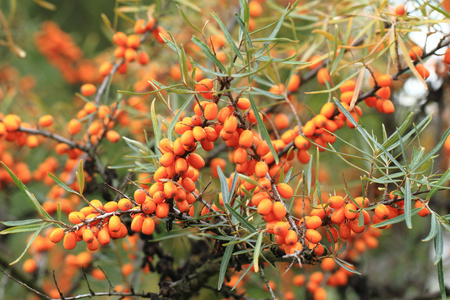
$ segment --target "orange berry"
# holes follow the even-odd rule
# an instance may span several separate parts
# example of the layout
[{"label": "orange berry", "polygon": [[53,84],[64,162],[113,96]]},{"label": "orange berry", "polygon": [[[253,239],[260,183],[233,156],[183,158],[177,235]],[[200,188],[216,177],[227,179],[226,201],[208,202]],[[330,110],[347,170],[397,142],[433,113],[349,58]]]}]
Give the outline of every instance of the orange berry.
[{"label": "orange berry", "polygon": [[149,60],[150,60],[149,55],[145,52],[139,52],[138,56],[138,60],[139,64],[143,65],[143,66],[148,64]]},{"label": "orange berry", "polygon": [[389,215],[389,211],[385,204],[378,204],[374,211],[376,216],[381,220],[385,220],[388,219]]},{"label": "orange berry", "polygon": [[143,221],[142,228],[142,233],[146,235],[150,235],[153,233],[155,226],[155,222],[153,218],[148,217]]},{"label": "orange berry", "polygon": [[217,117],[218,113],[218,109],[217,104],[213,102],[210,102],[206,104],[204,110],[204,116],[206,120],[213,120]]},{"label": "orange berry", "polygon": [[252,130],[245,130],[240,134],[239,139],[239,146],[246,148],[250,148],[252,146],[253,142],[253,133],[250,131]]},{"label": "orange berry", "polygon": [[241,98],[243,97],[239,98],[236,105],[237,105],[238,109],[242,110],[246,110],[250,108],[251,106],[250,100],[246,98]]},{"label": "orange berry", "polygon": [[61,228],[55,228],[51,233],[49,237],[50,241],[54,243],[58,243],[59,242],[64,238],[64,234],[65,234],[63,229]]},{"label": "orange berry", "polygon": [[322,68],[318,71],[317,75],[317,79],[320,84],[324,85],[326,83],[324,82],[329,82],[331,78],[329,73],[327,69],[326,68]]},{"label": "orange berry", "polygon": [[415,202],[415,208],[418,208],[423,207],[421,208],[423,209],[419,210],[418,215],[422,217],[424,217],[430,214],[430,212],[428,208],[426,207],[425,206],[422,201],[419,200]]},{"label": "orange berry", "polygon": [[406,8],[404,4],[400,4],[395,7],[395,14],[398,16],[402,16],[406,14]]},{"label": "orange berry", "polygon": [[283,237],[287,235],[289,230],[289,224],[288,222],[284,222],[280,221],[275,224],[273,230],[276,235],[283,236]]},{"label": "orange berry", "polygon": [[113,201],[109,201],[111,202],[107,202],[103,207],[103,210],[108,213],[116,211],[118,209],[118,205],[117,202]]},{"label": "orange berry", "polygon": [[301,81],[300,77],[296,74],[292,74],[292,75],[287,86],[287,90],[290,92],[294,92],[300,87]]},{"label": "orange berry", "polygon": [[113,36],[113,41],[116,45],[120,46],[124,46],[125,48],[127,41],[127,35],[125,33],[121,32],[116,32]]},{"label": "orange berry", "polygon": [[418,72],[423,79],[427,79],[428,78],[430,74],[429,70],[422,65],[423,64],[419,64],[415,66],[417,67],[416,68]]},{"label": "orange berry", "polygon": [[290,245],[291,246],[295,245],[298,241],[298,238],[296,232],[293,230],[288,230],[287,234],[285,235],[285,239],[286,245]]},{"label": "orange berry", "polygon": [[275,125],[275,126],[278,130],[282,130],[288,128],[289,124],[289,119],[285,114],[281,113],[277,114],[274,121]]},{"label": "orange berry", "polygon": [[237,118],[234,116],[229,116],[225,121],[223,128],[223,130],[227,133],[231,134],[235,132],[237,130],[238,124]]},{"label": "orange berry", "polygon": [[39,120],[39,122],[38,122],[41,127],[47,127],[52,125],[53,123],[53,117],[50,115],[46,115],[42,116]]},{"label": "orange berry", "polygon": [[169,207],[167,203],[163,202],[158,204],[157,205],[155,213],[157,217],[162,219],[163,218],[167,217],[169,212]]},{"label": "orange berry", "polygon": [[340,207],[340,208],[335,209],[331,215],[331,221],[336,224],[340,224],[344,222],[345,218],[345,212],[344,208]]},{"label": "orange berry", "polygon": [[81,87],[81,94],[86,97],[90,96],[96,93],[96,89],[95,85],[87,83],[88,84],[83,84]]},{"label": "orange berry", "polygon": [[133,230],[135,232],[140,232],[142,229],[145,218],[141,215],[138,215],[133,218],[133,219],[130,226],[131,230]]},{"label": "orange berry", "polygon": [[21,121],[21,119],[19,116],[11,114],[7,114],[3,119],[3,123],[7,131],[11,132],[19,129]]},{"label": "orange berry", "polygon": [[256,152],[258,156],[262,157],[266,155],[270,152],[270,149],[266,141],[264,140],[259,143],[257,147]]},{"label": "orange berry", "polygon": [[356,85],[355,81],[351,80],[344,82],[339,88],[341,92],[342,93],[350,91],[354,91]]},{"label": "orange berry", "polygon": [[132,207],[132,203],[129,199],[125,198],[123,198],[119,200],[118,204],[118,208],[123,211],[127,211],[131,209]]},{"label": "orange berry", "polygon": [[272,206],[272,212],[276,218],[280,220],[285,217],[286,213],[287,213],[285,208],[283,204],[284,203],[278,202],[274,202]]},{"label": "orange berry", "polygon": [[383,87],[379,89],[378,89],[376,93],[376,95],[383,99],[389,99],[391,95],[391,89],[388,87]]},{"label": "orange berry", "polygon": [[68,232],[64,237],[63,241],[63,245],[65,249],[70,250],[74,249],[76,245],[77,241],[77,237],[75,233],[76,232]]},{"label": "orange berry", "polygon": [[305,284],[306,280],[306,279],[305,275],[301,274],[297,274],[299,275],[295,275],[292,282],[295,286],[303,286]]},{"label": "orange berry", "polygon": [[31,258],[30,258],[26,260],[25,261],[22,268],[23,268],[24,272],[29,273],[34,273],[37,269],[37,264],[35,260]]},{"label": "orange berry", "polygon": [[305,235],[306,238],[312,243],[316,244],[320,242],[322,238],[321,234],[316,230],[314,229],[307,229]]},{"label": "orange berry", "polygon": [[409,55],[411,59],[412,60],[414,61],[421,57],[423,55],[423,51],[421,47],[417,46],[413,46],[408,52]]},{"label": "orange berry", "polygon": [[313,299],[316,300],[325,300],[327,299],[327,295],[326,291],[323,287],[319,287],[314,291],[313,295]]},{"label": "orange berry", "polygon": [[345,208],[345,217],[349,220],[353,220],[357,218],[358,216],[357,210],[356,206],[352,203],[348,203],[350,204],[346,204],[344,208]]},{"label": "orange berry", "polygon": [[213,92],[213,81],[210,79],[206,78],[198,82],[195,87],[195,91],[199,92],[201,96],[202,96],[206,99],[213,99],[214,97]]},{"label": "orange berry", "polygon": [[93,233],[92,230],[88,229],[85,229],[83,232],[82,236],[83,240],[87,243],[92,243],[95,238]]},{"label": "orange berry", "polygon": [[192,131],[193,133],[194,139],[198,141],[202,141],[206,139],[206,131],[200,126],[195,126]]},{"label": "orange berry", "polygon": [[307,218],[306,217],[305,224],[308,229],[315,229],[319,228],[322,224],[322,219],[318,216],[311,216]]},{"label": "orange berry", "polygon": [[383,74],[376,77],[376,81],[379,87],[390,87],[392,84],[392,76],[388,74]]},{"label": "orange berry", "polygon": [[272,210],[272,201],[269,199],[264,199],[258,204],[257,209],[258,213],[262,215],[268,215]]},{"label": "orange berry", "polygon": [[73,135],[77,134],[80,130],[81,129],[81,125],[80,121],[76,120],[77,119],[73,119],[71,120],[70,120],[67,126],[67,129],[70,134]]},{"label": "orange berry", "polygon": [[153,200],[149,199],[150,200],[146,200],[142,205],[142,211],[146,214],[152,214],[156,209],[156,204]]},{"label": "orange berry", "polygon": [[139,189],[134,192],[134,200],[139,204],[143,204],[146,200],[147,195],[144,189]]},{"label": "orange berry", "polygon": [[100,245],[106,245],[110,243],[110,235],[107,229],[105,228],[103,228],[99,231],[98,236],[98,241]]},{"label": "orange berry", "polygon": [[266,176],[269,170],[268,166],[267,165],[264,161],[258,161],[255,166],[255,174],[258,178],[262,178]]},{"label": "orange berry", "polygon": [[137,20],[134,26],[134,29],[135,33],[141,34],[145,33],[147,29],[146,28],[145,20],[141,19],[140,19],[138,20]]},{"label": "orange berry", "polygon": [[137,56],[137,53],[135,49],[131,48],[127,48],[124,53],[125,60],[128,62],[131,62],[135,60]]},{"label": "orange berry", "polygon": [[293,191],[291,187],[288,184],[284,183],[279,183],[276,188],[281,197],[288,199],[292,197],[293,195]]},{"label": "orange berry", "polygon": [[341,223],[339,226],[339,236],[343,239],[349,239],[351,236],[351,230],[348,224],[346,223]]},{"label": "orange berry", "polygon": [[[447,49],[444,56],[444,61],[445,63],[450,64],[450,48],[447,48]],[[449,2],[450,4],[450,1]]]},{"label": "orange berry", "polygon": [[140,41],[139,36],[135,35],[136,34],[132,34],[127,37],[126,45],[128,48],[132,48],[137,49],[139,47],[140,43]]},{"label": "orange berry", "polygon": [[109,130],[108,132],[107,130],[106,137],[110,142],[115,143],[119,141],[120,139],[120,134],[117,132],[113,130]]},{"label": "orange berry", "polygon": [[335,109],[335,105],[333,103],[329,102],[325,104],[321,107],[320,114],[324,116],[329,119],[330,118],[331,118],[334,113]]},{"label": "orange berry", "polygon": [[333,271],[336,265],[336,263],[332,258],[328,257],[327,257],[323,259],[322,259],[321,263],[321,267],[324,271],[328,271],[329,272]]},{"label": "orange berry", "polygon": [[188,157],[187,160],[189,164],[189,165],[198,170],[204,167],[205,166],[205,162],[204,160],[199,154],[195,153],[191,153]]},{"label": "orange berry", "polygon": [[68,216],[69,222],[73,223],[74,224],[78,224],[84,221],[85,217],[81,212],[73,211],[75,212],[71,212]]},{"label": "orange berry", "polygon": [[392,102],[393,101],[388,100],[384,100],[383,103],[383,112],[387,114],[390,114],[394,113],[395,109],[395,107]]},{"label": "orange berry", "polygon": [[111,216],[109,220],[108,227],[111,232],[116,232],[120,231],[122,223],[119,216],[115,215],[113,216]]},{"label": "orange berry", "polygon": [[253,18],[258,17],[262,14],[263,10],[261,5],[258,1],[254,0],[252,2],[251,0],[248,4],[250,16]]},{"label": "orange berry", "polygon": [[99,68],[99,74],[102,76],[106,76],[112,71],[113,65],[112,66],[111,62],[107,61],[107,62],[102,63]]},{"label": "orange berry", "polygon": [[339,208],[343,206],[344,204],[344,199],[342,197],[338,196],[333,196],[329,198],[328,202],[330,203],[330,207],[335,208]]}]

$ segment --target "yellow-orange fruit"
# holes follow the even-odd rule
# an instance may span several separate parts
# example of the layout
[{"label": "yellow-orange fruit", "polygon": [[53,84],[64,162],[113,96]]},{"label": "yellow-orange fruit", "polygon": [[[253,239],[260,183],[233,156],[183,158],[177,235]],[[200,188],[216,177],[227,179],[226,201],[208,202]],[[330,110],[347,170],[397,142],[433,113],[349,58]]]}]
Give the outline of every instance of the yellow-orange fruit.
[{"label": "yellow-orange fruit", "polygon": [[[450,48],[447,48],[447,49],[444,56],[444,62],[448,64],[450,64]],[[450,4],[450,1],[448,1],[449,2]]]},{"label": "yellow-orange fruit", "polygon": [[93,242],[94,238],[95,238],[93,233],[92,230],[88,229],[85,229],[83,232],[82,236],[83,240],[87,243],[89,243]]},{"label": "yellow-orange fruit", "polygon": [[192,131],[193,133],[194,139],[198,141],[202,141],[207,138],[205,130],[200,126],[195,126]]},{"label": "yellow-orange fruit", "polygon": [[331,221],[336,224],[341,224],[345,219],[345,212],[344,208],[340,207],[340,208],[335,209],[331,215]]},{"label": "yellow-orange fruit", "polygon": [[328,202],[330,203],[330,207],[335,208],[339,208],[343,206],[344,204],[344,199],[342,197],[338,196],[333,196],[329,198]]},{"label": "yellow-orange fruit", "polygon": [[264,199],[258,204],[257,209],[258,213],[262,215],[268,215],[272,210],[272,201],[269,199]]},{"label": "yellow-orange fruit", "polygon": [[339,236],[343,239],[349,239],[351,236],[351,230],[348,224],[346,223],[341,223],[339,226]]},{"label": "yellow-orange fruit", "polygon": [[109,220],[108,227],[111,232],[116,232],[120,231],[122,223],[119,216],[115,215],[113,216],[111,216]]},{"label": "yellow-orange fruit", "polygon": [[158,218],[164,218],[168,216],[169,211],[169,207],[167,203],[163,202],[158,204],[157,205],[155,213]]},{"label": "yellow-orange fruit", "polygon": [[35,260],[31,258],[30,258],[26,260],[25,261],[22,268],[23,268],[24,272],[29,273],[34,273],[37,269],[37,264]]},{"label": "yellow-orange fruit", "polygon": [[139,204],[143,204],[146,200],[147,196],[147,193],[143,189],[139,189],[135,191],[133,196],[135,201]]},{"label": "yellow-orange fruit", "polygon": [[335,105],[333,103],[329,102],[325,104],[321,107],[320,114],[324,116],[329,119],[330,118],[331,118],[334,113],[335,109]]},{"label": "yellow-orange fruit", "polygon": [[301,274],[298,274],[294,276],[292,282],[295,286],[303,286],[305,284],[306,280],[306,279],[305,275]]},{"label": "yellow-orange fruit", "polygon": [[90,96],[96,93],[96,89],[95,85],[88,83],[81,85],[81,94],[86,97]]},{"label": "yellow-orange fruit", "polygon": [[316,230],[314,229],[307,229],[305,235],[306,238],[312,243],[316,244],[320,242],[322,238],[321,234]]},{"label": "yellow-orange fruit", "polygon": [[53,123],[53,116],[49,115],[45,115],[41,117],[40,118],[38,122],[41,127],[47,127],[52,125]]},{"label": "yellow-orange fruit", "polygon": [[204,109],[204,116],[206,120],[213,120],[217,117],[218,113],[218,108],[217,104],[213,102],[208,102],[210,103],[207,103]]},{"label": "yellow-orange fruit", "polygon": [[353,220],[357,218],[358,216],[357,210],[356,206],[352,203],[349,203],[344,206],[345,212],[345,217],[349,220]]},{"label": "yellow-orange fruit", "polygon": [[74,249],[76,245],[77,241],[77,237],[75,233],[73,232],[68,232],[64,237],[63,241],[63,245],[65,249],[70,250]]},{"label": "yellow-orange fruit", "polygon": [[291,187],[288,184],[284,183],[279,183],[276,188],[281,197],[285,198],[286,199],[291,198],[293,195],[293,191]]},{"label": "yellow-orange fruit", "polygon": [[258,178],[262,178],[266,176],[269,170],[268,166],[267,165],[264,161],[258,161],[255,166],[255,174]]},{"label": "yellow-orange fruit", "polygon": [[107,229],[105,228],[103,228],[99,231],[98,236],[98,240],[100,245],[106,245],[110,243],[110,235]]},{"label": "yellow-orange fruit", "polygon": [[332,258],[328,257],[327,257],[323,259],[322,258],[321,264],[321,268],[325,271],[332,272],[336,265],[336,263]]},{"label": "yellow-orange fruit", "polygon": [[198,170],[204,167],[205,166],[205,162],[204,160],[199,154],[195,153],[191,153],[187,159],[189,165]]},{"label": "yellow-orange fruit", "polygon": [[423,79],[427,79],[430,75],[430,74],[429,70],[422,65],[423,64],[418,64],[417,66],[416,64],[416,69],[420,75]]},{"label": "yellow-orange fruit", "polygon": [[313,294],[313,300],[326,300],[327,298],[327,294],[326,290],[322,287],[317,287]]},{"label": "yellow-orange fruit", "polygon": [[80,213],[81,212],[73,211],[75,212],[71,212],[68,216],[69,222],[73,223],[74,224],[78,224],[84,221],[85,218],[84,214]]},{"label": "yellow-orange fruit", "polygon": [[238,123],[237,118],[234,116],[229,116],[225,121],[223,128],[223,129],[226,133],[230,134],[234,133],[237,129]]},{"label": "yellow-orange fruit", "polygon": [[180,157],[175,162],[175,171],[176,173],[181,175],[188,171],[189,166],[186,160],[185,159]]},{"label": "yellow-orange fruit", "polygon": [[378,85],[378,86],[383,87],[390,87],[392,84],[392,76],[388,74],[383,74],[376,77],[376,81]]},{"label": "yellow-orange fruit", "polygon": [[139,36],[135,35],[136,34],[132,34],[127,37],[126,45],[128,48],[132,48],[137,49],[139,47],[140,43],[140,41]]},{"label": "yellow-orange fruit", "polygon": [[126,48],[125,52],[124,53],[125,60],[128,62],[132,62],[136,59],[137,55],[137,53],[135,49],[131,48]]},{"label": "yellow-orange fruit", "polygon": [[138,53],[138,57],[137,57],[139,64],[143,65],[143,66],[147,64],[148,63],[150,59],[148,54],[147,53],[142,51]]},{"label": "yellow-orange fruit", "polygon": [[61,228],[55,228],[51,233],[49,237],[50,241],[54,243],[58,243],[59,242],[63,239],[65,234],[64,235],[64,230]]},{"label": "yellow-orange fruit", "polygon": [[251,106],[250,100],[246,98],[241,98],[243,97],[239,98],[236,105],[237,105],[238,109],[242,110],[246,110],[250,108]]},{"label": "yellow-orange fruit", "polygon": [[156,209],[156,204],[153,200],[149,199],[142,204],[142,211],[146,214],[152,214]]},{"label": "yellow-orange fruit", "polygon": [[378,204],[374,211],[376,216],[381,220],[385,220],[388,219],[389,215],[389,211],[385,204]]},{"label": "yellow-orange fruit", "polygon": [[308,229],[315,229],[319,228],[322,224],[322,219],[318,216],[309,216],[311,217],[307,217],[305,221],[305,224]]},{"label": "yellow-orange fruit", "polygon": [[257,155],[261,157],[265,156],[266,155],[270,152],[270,149],[266,141],[261,141],[258,145],[256,151]]},{"label": "yellow-orange fruit", "polygon": [[289,224],[288,222],[284,222],[280,221],[280,222],[275,223],[273,230],[273,231],[276,235],[283,236],[283,237],[287,235],[289,230]]},{"label": "yellow-orange fruit", "polygon": [[147,217],[149,218],[145,218],[142,225],[142,233],[147,235],[151,235],[153,233],[155,226],[155,222],[153,218]]},{"label": "yellow-orange fruit", "polygon": [[280,113],[276,115],[274,120],[275,126],[277,129],[281,130],[285,129],[289,127],[289,119],[285,114],[281,113]]},{"label": "yellow-orange fruit", "polygon": [[290,92],[294,92],[300,87],[301,81],[300,77],[296,74],[292,74],[292,75],[287,86],[287,90]]},{"label": "yellow-orange fruit", "polygon": [[202,80],[197,84],[195,86],[195,90],[200,93],[200,95],[204,97],[206,99],[212,99],[214,98],[213,91],[213,81],[210,79],[207,78]]},{"label": "yellow-orange fruit", "polygon": [[131,230],[135,231],[136,232],[140,232],[142,229],[144,221],[145,218],[141,215],[138,215],[134,217],[131,223],[131,227],[130,225]]},{"label": "yellow-orange fruit", "polygon": [[400,4],[395,7],[395,14],[398,16],[402,16],[406,14],[406,8],[404,4]]},{"label": "yellow-orange fruit", "polygon": [[285,217],[286,213],[287,213],[285,208],[283,204],[284,203],[278,202],[274,202],[272,206],[272,212],[277,219],[280,220]]},{"label": "yellow-orange fruit", "polygon": [[418,208],[423,207],[421,208],[423,209],[419,210],[418,215],[422,217],[424,217],[430,214],[429,208],[425,207],[425,205],[419,200],[415,202],[415,208]]},{"label": "yellow-orange fruit", "polygon": [[317,79],[320,84],[324,85],[326,83],[324,82],[329,82],[331,78],[329,73],[327,69],[325,68],[320,68],[317,74]]},{"label": "yellow-orange fruit", "polygon": [[415,61],[416,60],[423,55],[423,51],[421,47],[417,46],[413,46],[408,52],[409,56],[410,56],[411,60]]},{"label": "yellow-orange fruit", "polygon": [[113,41],[116,45],[120,46],[124,46],[125,48],[127,41],[127,35],[125,33],[121,32],[116,32],[113,36]]},{"label": "yellow-orange fruit", "polygon": [[67,126],[67,128],[68,132],[72,135],[76,134],[80,131],[81,127],[81,122],[75,119],[71,119],[73,120],[70,120]]},{"label": "yellow-orange fruit", "polygon": [[108,213],[116,211],[118,209],[118,205],[117,202],[113,201],[109,201],[111,202],[107,202],[104,206],[103,209]]},{"label": "yellow-orange fruit", "polygon": [[163,154],[160,159],[159,162],[163,167],[168,167],[173,164],[174,160],[174,154],[170,152],[166,152],[168,153]]},{"label": "yellow-orange fruit", "polygon": [[382,99],[389,99],[391,95],[391,91],[390,87],[383,87],[379,89],[378,89],[376,93],[376,95],[380,97]]},{"label": "yellow-orange fruit", "polygon": [[285,239],[286,245],[292,246],[296,244],[298,242],[298,238],[296,232],[293,230],[288,230],[287,234],[285,235]]},{"label": "yellow-orange fruit", "polygon": [[131,209],[133,205],[132,206],[132,202],[129,199],[123,198],[119,200],[118,204],[118,208],[123,211],[127,211]]},{"label": "yellow-orange fruit", "polygon": [[174,182],[168,181],[164,183],[164,194],[166,198],[174,198],[176,194],[177,187]]},{"label": "yellow-orange fruit", "polygon": [[245,130],[240,134],[239,139],[239,146],[246,148],[250,148],[252,146],[253,142],[253,133],[250,131],[252,130]]},{"label": "yellow-orange fruit", "polygon": [[106,137],[110,142],[115,143],[119,141],[120,139],[120,134],[117,132],[113,130],[108,130],[106,134]]},{"label": "yellow-orange fruit", "polygon": [[344,82],[339,88],[342,94],[343,93],[349,91],[353,91],[355,89],[356,85],[355,81],[351,80]]}]

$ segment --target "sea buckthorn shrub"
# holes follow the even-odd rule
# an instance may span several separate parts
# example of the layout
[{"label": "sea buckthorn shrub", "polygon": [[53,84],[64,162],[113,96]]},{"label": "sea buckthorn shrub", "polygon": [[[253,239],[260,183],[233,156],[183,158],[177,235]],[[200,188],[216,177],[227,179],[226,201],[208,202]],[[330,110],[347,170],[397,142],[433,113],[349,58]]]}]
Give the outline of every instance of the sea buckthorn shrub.
[{"label": "sea buckthorn shrub", "polygon": [[[142,1],[99,4],[102,10],[87,27],[102,26],[100,31],[71,28],[59,17],[74,11],[40,0],[25,7],[54,10],[54,20],[44,12],[28,43],[21,38],[21,23],[12,6],[0,14],[0,22],[7,56],[0,70],[0,132],[1,240],[0,271],[18,285],[1,290],[5,297],[35,299],[78,299],[103,296],[161,299],[267,299],[388,299],[393,297],[446,298],[444,232],[450,230],[447,205],[450,155],[449,98],[450,33],[444,27],[449,9],[446,1],[406,1],[401,4],[388,1],[299,1],[295,2],[254,0],[231,3],[199,1],[174,4],[169,1]],[[83,18],[97,10],[93,8],[73,18],[82,27]],[[437,265],[437,278],[423,270],[424,265]],[[423,27],[428,28],[424,44],[414,34]],[[433,279],[438,293],[428,294],[426,288]],[[392,267],[410,257],[408,266]],[[400,271],[411,275],[397,277]]]}]

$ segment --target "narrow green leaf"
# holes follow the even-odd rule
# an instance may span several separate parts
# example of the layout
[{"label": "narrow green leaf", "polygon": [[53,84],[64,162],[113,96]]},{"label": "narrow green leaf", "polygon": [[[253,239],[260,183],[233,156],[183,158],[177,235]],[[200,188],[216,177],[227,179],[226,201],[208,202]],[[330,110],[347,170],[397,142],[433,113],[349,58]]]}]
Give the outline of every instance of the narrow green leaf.
[{"label": "narrow green leaf", "polygon": [[42,230],[43,229],[44,229],[46,225],[49,226],[45,223],[38,228],[28,242],[26,247],[19,257],[17,259],[10,263],[10,265],[13,265],[17,263],[27,252],[27,251],[35,239]]},{"label": "narrow green leaf", "polygon": [[[250,48],[254,48],[253,47],[252,41],[247,28],[246,27],[243,20],[240,18],[238,14],[235,14],[235,18],[240,27],[241,31],[241,34],[240,39],[244,38]],[[244,0],[239,0],[242,1],[246,1]]]},{"label": "narrow green leaf", "polygon": [[267,143],[274,158],[276,164],[280,163],[279,162],[279,159],[277,153],[272,144],[271,139],[265,126],[259,114],[259,111],[257,107],[251,94],[249,94],[249,98],[251,105],[253,111],[259,127],[263,138]]},{"label": "narrow green leaf", "polygon": [[220,267],[218,283],[218,289],[219,291],[222,287],[226,273],[228,267],[229,261],[233,252],[234,246],[235,245],[230,245],[226,247],[224,253]]},{"label": "narrow green leaf", "polygon": [[54,175],[49,172],[47,174],[54,180],[56,184],[68,192],[78,195],[80,195],[80,193],[79,193],[68,186],[58,178]]},{"label": "narrow green leaf", "polygon": [[445,132],[436,146],[426,155],[422,159],[418,164],[418,166],[421,166],[427,161],[434,155],[439,151],[445,142],[450,133],[450,128],[448,128]]},{"label": "narrow green leaf", "polygon": [[39,215],[45,219],[52,220],[54,219],[43,209],[43,208],[39,202],[34,195],[28,189],[18,177],[14,175],[14,173],[8,168],[4,162],[1,162],[15,183],[18,187],[25,195],[27,199],[33,208]]},{"label": "narrow green leaf", "polygon": [[202,31],[190,22],[189,18],[188,18],[178,4],[177,6],[183,18],[190,27],[199,33],[202,34]]},{"label": "narrow green leaf", "polygon": [[188,100],[184,102],[184,103],[178,111],[177,113],[169,125],[167,132],[168,132],[168,138],[171,142],[173,140],[172,137],[173,137],[172,132],[181,115],[183,111],[187,108],[194,98],[194,96],[191,96]]},{"label": "narrow green leaf", "polygon": [[[8,228],[0,232],[1,235],[3,235],[19,233],[34,231],[35,231],[42,227],[43,224],[38,223],[36,224],[32,224],[19,226]],[[44,223],[45,227],[48,227],[52,224],[50,223]]]},{"label": "narrow green leaf", "polygon": [[253,267],[253,261],[252,261],[247,268],[243,273],[236,283],[232,288],[233,291],[241,281],[252,267]]},{"label": "narrow green leaf", "polygon": [[253,257],[253,261],[255,268],[254,267],[256,273],[257,272],[259,271],[259,258],[261,253],[261,249],[263,234],[265,234],[261,231],[259,234],[257,242],[255,248]]},{"label": "narrow green leaf", "polygon": [[441,298],[442,300],[446,300],[447,299],[446,290],[444,279],[444,277],[443,264],[442,259],[438,262],[437,267],[438,279],[440,291]]},{"label": "narrow green leaf", "polygon": [[241,225],[245,227],[251,232],[255,232],[256,230],[256,228],[242,216],[234,209],[227,203],[224,204],[224,205],[233,216],[238,220]]},{"label": "narrow green leaf", "polygon": [[197,37],[193,36],[192,39],[191,39],[194,44],[198,46],[201,50],[222,72],[226,73],[226,69],[223,65],[212,52],[208,46],[199,39]]},{"label": "narrow green leaf", "polygon": [[20,226],[27,225],[35,223],[38,223],[44,221],[41,219],[30,219],[26,220],[8,221],[0,221],[0,224],[2,224],[5,226],[11,227],[16,226]]},{"label": "narrow green leaf", "polygon": [[427,91],[428,87],[424,79],[417,70],[410,57],[408,53],[408,50],[401,36],[400,35],[397,39],[398,45],[399,47],[404,60],[414,75],[424,86]]},{"label": "narrow green leaf", "polygon": [[156,117],[155,107],[155,103],[156,99],[153,99],[151,106],[151,113],[152,125],[155,136],[155,152],[156,154],[160,154],[160,152],[158,148],[160,140],[161,140],[161,132],[160,132],[158,124],[159,124]]},{"label": "narrow green leaf", "polygon": [[432,8],[436,11],[442,14],[448,19],[450,19],[450,14],[447,13],[443,10],[433,5],[431,5],[428,1],[424,3],[426,4]]},{"label": "narrow green leaf", "polygon": [[443,235],[442,227],[438,225],[437,230],[437,234],[434,240],[435,242],[435,253],[434,264],[437,265],[441,260],[442,262],[442,257],[444,248]]},{"label": "narrow green leaf", "polygon": [[226,178],[221,169],[218,165],[217,167],[217,171],[218,173],[221,186],[222,197],[225,205],[226,204],[228,203],[225,201],[228,201],[230,197],[229,196],[229,191],[227,182]]},{"label": "narrow green leaf", "polygon": [[404,212],[405,216],[406,224],[409,229],[412,229],[411,212],[412,207],[411,192],[411,187],[409,177],[407,177],[405,181],[405,187],[404,192],[403,190],[405,196],[404,205]]},{"label": "narrow green leaf", "polygon": [[[247,24],[249,23],[250,15],[248,1],[246,0],[239,0],[240,7],[241,13],[241,17],[244,23]],[[247,28],[248,30],[248,25]]]},{"label": "narrow green leaf", "polygon": [[435,238],[438,232],[438,228],[440,225],[440,224],[435,214],[433,213],[431,217],[431,222],[430,231],[427,237],[421,241],[425,242],[429,241],[434,238]]},{"label": "narrow green leaf", "polygon": [[241,243],[248,240],[252,237],[256,235],[257,234],[259,233],[257,232],[253,232],[255,233],[252,233],[246,236],[241,239],[231,242],[224,244],[221,245],[223,246],[227,246],[229,245]]},{"label": "narrow green leaf", "polygon": [[57,217],[58,221],[62,222],[61,221],[61,205],[58,201],[57,210]]},{"label": "narrow green leaf", "polygon": [[[414,115],[414,112],[411,112],[403,122],[400,126],[397,131],[401,134],[400,135],[401,136],[405,133],[411,122]],[[399,135],[397,134],[393,133],[390,137],[385,140],[382,145],[387,149],[395,142],[396,142],[399,137]]]},{"label": "narrow green leaf", "polygon": [[357,271],[350,268],[350,267],[354,266],[353,265],[337,257],[332,257],[335,262],[340,266],[346,270],[350,272],[358,275],[362,275],[361,273]]},{"label": "narrow green leaf", "polygon": [[231,203],[232,197],[233,199],[234,192],[236,188],[238,180],[239,175],[238,177],[237,173],[238,174],[236,170],[234,173],[234,175],[233,180],[231,186],[230,192],[228,196],[229,198],[227,202],[225,203]]},{"label": "narrow green leaf", "polygon": [[219,25],[224,35],[231,47],[231,48],[235,54],[236,55],[243,61],[241,62],[245,62],[245,61],[243,57],[230,34],[228,30],[221,20],[220,19],[213,11],[212,13],[212,15]]},{"label": "narrow green leaf", "polygon": [[432,197],[438,192],[440,188],[437,186],[442,186],[442,188],[444,188],[447,181],[450,180],[450,169],[448,169],[441,177],[437,182],[435,187],[432,189],[430,191],[427,195],[426,199],[430,199]]}]

